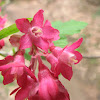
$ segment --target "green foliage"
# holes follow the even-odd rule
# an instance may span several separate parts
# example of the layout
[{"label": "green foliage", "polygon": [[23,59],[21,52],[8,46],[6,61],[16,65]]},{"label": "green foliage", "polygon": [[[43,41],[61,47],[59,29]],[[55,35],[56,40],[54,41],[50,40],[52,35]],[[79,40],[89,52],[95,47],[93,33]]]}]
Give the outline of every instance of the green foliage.
[{"label": "green foliage", "polygon": [[0,3],[0,7],[1,6],[5,4],[5,1],[1,1]]},{"label": "green foliage", "polygon": [[31,56],[29,55],[30,49],[31,48],[27,48],[25,51],[24,57],[26,57],[24,58],[30,61],[31,60]]},{"label": "green foliage", "polygon": [[3,77],[0,73],[0,83],[4,82],[3,81]]},{"label": "green foliage", "polygon": [[65,36],[65,39],[60,38],[59,40],[52,42],[56,45],[54,46],[58,46],[62,48],[66,46],[68,43],[68,42]]},{"label": "green foliage", "polygon": [[60,31],[60,39],[58,41],[54,41],[55,46],[58,46],[63,48],[64,47],[68,44],[68,43],[66,35],[72,35],[76,33],[78,33],[87,26],[87,23],[79,21],[71,20],[70,21],[64,22],[64,23],[60,21],[54,22],[53,21],[52,26]]},{"label": "green foliage", "polygon": [[76,33],[78,33],[87,26],[87,23],[81,21],[69,20],[71,21],[64,22],[64,23],[60,21],[54,22],[53,21],[52,26],[60,31],[60,35],[63,35],[61,34],[66,35],[72,35]]},{"label": "green foliage", "polygon": [[4,29],[0,31],[0,39],[4,38],[10,35],[18,32],[19,31],[17,27],[16,28],[16,24],[14,24],[6,28],[4,28]]}]

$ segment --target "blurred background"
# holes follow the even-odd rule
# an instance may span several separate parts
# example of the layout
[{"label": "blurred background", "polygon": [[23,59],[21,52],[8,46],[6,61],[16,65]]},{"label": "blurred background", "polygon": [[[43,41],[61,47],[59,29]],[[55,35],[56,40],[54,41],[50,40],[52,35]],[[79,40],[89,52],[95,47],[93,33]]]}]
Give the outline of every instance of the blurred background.
[{"label": "blurred background", "polygon": [[[100,0],[1,0],[3,1],[2,10],[2,15],[8,14],[7,15],[7,22],[5,26],[6,27],[14,23],[16,19],[21,18],[26,18],[33,17],[36,12],[40,9],[42,9],[45,11],[44,14],[45,19],[47,19],[51,22],[56,21],[63,21],[63,22],[71,20],[71,19],[79,21],[83,21],[88,23],[88,26],[78,34],[75,34],[71,36],[68,35],[67,38],[68,42],[71,43],[75,42],[78,38],[82,37],[85,39],[84,40],[80,48],[80,52],[81,52],[83,56],[83,60],[77,65],[73,66],[74,75],[71,81],[67,81],[67,80],[60,76],[60,79],[68,91],[72,100],[100,100]],[[9,95],[12,90],[16,88],[16,84],[15,83],[5,86],[2,83],[2,78],[0,75],[0,100],[14,100],[14,95],[10,96]],[[6,47],[3,50],[9,51],[10,49],[11,44],[8,44],[8,38],[5,39],[6,43]],[[1,57],[0,57],[1,59],[3,58]]]}]

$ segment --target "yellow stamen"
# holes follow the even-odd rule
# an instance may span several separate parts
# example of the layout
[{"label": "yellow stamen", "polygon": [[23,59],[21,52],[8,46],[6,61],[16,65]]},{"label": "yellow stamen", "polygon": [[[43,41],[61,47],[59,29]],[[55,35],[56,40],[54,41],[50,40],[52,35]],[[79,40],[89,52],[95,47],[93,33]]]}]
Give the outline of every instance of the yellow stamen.
[{"label": "yellow stamen", "polygon": [[41,30],[39,28],[36,32],[35,30],[35,33],[41,32]]},{"label": "yellow stamen", "polygon": [[77,63],[78,61],[79,60],[72,59],[74,63]]}]

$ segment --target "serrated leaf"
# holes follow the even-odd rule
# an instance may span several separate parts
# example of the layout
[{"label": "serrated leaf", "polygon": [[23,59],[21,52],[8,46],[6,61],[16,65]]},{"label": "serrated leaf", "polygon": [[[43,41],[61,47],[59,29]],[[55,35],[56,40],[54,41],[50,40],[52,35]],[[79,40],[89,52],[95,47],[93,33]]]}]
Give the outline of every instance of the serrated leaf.
[{"label": "serrated leaf", "polygon": [[70,21],[64,22],[64,23],[60,21],[54,22],[53,21],[52,26],[60,31],[60,40],[54,41],[55,46],[64,47],[68,44],[67,38],[66,35],[72,35],[76,33],[81,33],[79,32],[87,26],[87,23],[79,21],[71,20]]},{"label": "serrated leaf", "polygon": [[87,26],[87,23],[81,21],[69,20],[71,21],[64,22],[64,23],[60,21],[54,22],[53,21],[52,26],[60,31],[60,34],[72,35],[76,33],[78,33]]},{"label": "serrated leaf", "polygon": [[55,46],[58,46],[62,48],[66,46],[68,43],[67,39],[66,38],[64,39],[60,39],[56,41],[53,42]]}]

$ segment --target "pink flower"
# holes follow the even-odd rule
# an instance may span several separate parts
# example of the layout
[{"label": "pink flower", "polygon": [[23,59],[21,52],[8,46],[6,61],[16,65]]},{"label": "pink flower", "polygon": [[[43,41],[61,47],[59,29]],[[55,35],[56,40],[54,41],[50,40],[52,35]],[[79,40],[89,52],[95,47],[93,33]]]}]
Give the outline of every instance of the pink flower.
[{"label": "pink flower", "polygon": [[[3,19],[0,15],[0,30],[2,30],[3,29],[6,22],[7,20],[5,15]],[[2,49],[2,48],[5,44],[3,39],[1,40],[0,41],[0,49]],[[0,10],[1,12],[1,8]]]},{"label": "pink flower", "polygon": [[12,91],[10,95],[11,95],[16,92],[17,92],[15,96],[15,100],[26,100],[24,99],[33,100],[40,100],[38,94],[38,82],[33,79],[29,76],[25,74],[26,75],[22,75],[22,76],[18,78],[17,82],[19,86],[18,88],[17,88],[13,91]]},{"label": "pink flower", "polygon": [[9,56],[6,57],[2,60],[0,60],[0,66],[7,64],[13,61],[14,59],[14,57],[9,55]]},{"label": "pink flower", "polygon": [[7,21],[6,16],[6,14],[3,19],[0,15],[0,30],[2,30],[3,29],[6,22]]},{"label": "pink flower", "polygon": [[[5,60],[2,60],[0,62],[1,63],[0,67],[0,71],[2,71],[2,76],[3,74],[4,80],[3,81],[4,85],[8,84],[14,81],[15,77],[16,79],[20,77],[25,73],[28,73],[31,77],[35,78],[34,74],[25,66],[24,59],[24,52],[20,52],[22,51],[18,52],[18,54],[14,57],[14,61],[11,56],[6,57]],[[8,59],[9,58],[11,59]],[[5,64],[4,62],[5,61]]]},{"label": "pink flower", "polygon": [[80,62],[82,58],[82,55],[77,51],[74,50],[77,49],[81,44],[83,40],[83,38],[80,38],[80,39],[71,45],[69,46],[67,46],[63,49],[59,47],[51,47],[51,49],[52,53],[47,56],[47,60],[51,63],[52,68],[51,68],[53,72],[54,72],[56,77],[61,73],[66,79],[70,80],[73,74],[72,67],[73,64],[76,64]]},{"label": "pink flower", "polygon": [[40,100],[70,100],[69,95],[67,91],[58,79],[56,79],[46,66],[40,61],[39,62],[39,71],[38,75],[39,81],[39,92]]},{"label": "pink flower", "polygon": [[2,40],[4,39],[0,40],[0,49],[2,49],[5,44],[4,40]]},{"label": "pink flower", "polygon": [[15,47],[19,47],[19,43],[21,36],[19,35],[12,35],[9,40],[13,47],[14,46]]},{"label": "pink flower", "polygon": [[20,49],[25,49],[31,47],[33,45],[34,45],[42,49],[47,52],[49,47],[50,44],[51,46],[52,41],[58,40],[59,38],[59,32],[56,28],[55,30],[53,27],[52,28],[50,22],[47,20],[43,26],[43,22],[44,20],[43,13],[44,11],[43,10],[39,10],[34,16],[33,20],[30,22],[26,18],[18,19],[16,21],[17,28],[23,33],[24,33],[26,34],[22,36],[20,40]]}]

